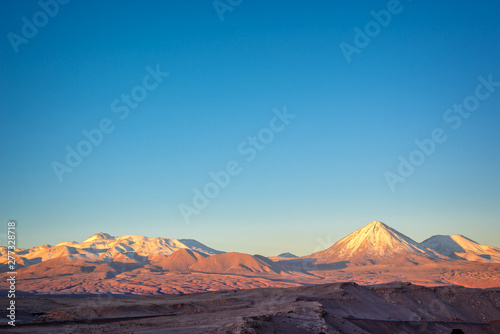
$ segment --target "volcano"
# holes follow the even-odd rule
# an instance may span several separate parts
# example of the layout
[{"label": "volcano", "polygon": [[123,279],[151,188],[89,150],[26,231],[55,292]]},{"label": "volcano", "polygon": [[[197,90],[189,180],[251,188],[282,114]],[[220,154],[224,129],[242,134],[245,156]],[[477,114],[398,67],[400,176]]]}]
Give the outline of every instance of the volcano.
[{"label": "volcano", "polygon": [[345,237],[326,250],[309,255],[307,258],[315,258],[317,264],[339,262],[344,261],[358,265],[393,264],[409,263],[418,264],[430,262],[440,259],[446,259],[446,257],[422,245],[394,229],[379,221],[374,221],[359,229]]}]

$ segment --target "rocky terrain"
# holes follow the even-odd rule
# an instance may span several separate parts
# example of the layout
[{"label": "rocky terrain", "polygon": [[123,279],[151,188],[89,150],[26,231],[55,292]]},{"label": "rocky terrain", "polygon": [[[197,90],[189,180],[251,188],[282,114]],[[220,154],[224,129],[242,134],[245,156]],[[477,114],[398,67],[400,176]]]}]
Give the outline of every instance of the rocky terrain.
[{"label": "rocky terrain", "polygon": [[363,286],[353,283],[339,283],[287,288],[275,288],[240,290],[230,290],[182,295],[144,296],[115,296],[111,295],[70,297],[66,296],[53,297],[31,296],[18,297],[18,302],[22,307],[16,327],[12,328],[2,325],[0,331],[18,333],[166,333],[177,334],[218,333],[226,334],[233,333],[270,333],[294,334],[309,333],[370,333],[375,334],[398,333],[452,333],[452,329],[460,329],[465,333],[500,333],[500,288],[490,289],[472,289],[460,287],[425,287],[401,282],[379,285]]}]

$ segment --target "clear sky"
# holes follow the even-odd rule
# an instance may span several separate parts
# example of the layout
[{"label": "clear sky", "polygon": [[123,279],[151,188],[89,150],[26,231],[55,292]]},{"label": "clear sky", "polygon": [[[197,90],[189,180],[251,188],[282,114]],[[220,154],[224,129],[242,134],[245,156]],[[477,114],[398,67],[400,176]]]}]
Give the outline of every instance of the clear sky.
[{"label": "clear sky", "polygon": [[[45,10],[35,1],[1,1],[0,11],[0,219],[6,231],[8,219],[17,219],[19,248],[71,240],[82,241],[100,230],[116,236],[128,234],[195,239],[215,249],[272,255],[287,251],[301,255],[322,249],[369,222],[379,220],[420,242],[435,234],[462,234],[480,243],[500,246],[500,3],[496,1],[315,1],[218,1],[215,7],[212,1],[70,1],[64,4],[43,0]],[[229,168],[232,174],[220,174],[219,187],[209,174]],[[85,130],[92,136],[93,144],[84,135]],[[427,144],[421,150],[414,140]]]}]

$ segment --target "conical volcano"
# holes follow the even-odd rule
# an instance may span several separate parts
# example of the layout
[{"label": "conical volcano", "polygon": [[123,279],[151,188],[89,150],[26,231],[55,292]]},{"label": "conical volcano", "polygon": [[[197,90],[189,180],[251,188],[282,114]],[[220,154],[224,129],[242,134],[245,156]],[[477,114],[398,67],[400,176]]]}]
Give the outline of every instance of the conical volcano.
[{"label": "conical volcano", "polygon": [[342,261],[346,261],[357,264],[397,264],[402,262],[409,262],[415,264],[444,257],[427,248],[401,233],[379,221],[374,221],[359,229],[345,237],[326,250],[312,254],[308,257],[316,258],[318,263],[330,263]]}]

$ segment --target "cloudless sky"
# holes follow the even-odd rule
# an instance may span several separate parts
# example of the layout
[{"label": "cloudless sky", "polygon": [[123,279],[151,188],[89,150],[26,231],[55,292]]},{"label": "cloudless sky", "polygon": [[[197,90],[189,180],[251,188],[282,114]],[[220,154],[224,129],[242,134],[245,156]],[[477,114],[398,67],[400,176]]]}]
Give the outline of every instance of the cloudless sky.
[{"label": "cloudless sky", "polygon": [[[474,94],[481,76],[500,82],[500,3],[496,1],[400,1],[400,11],[347,62],[339,45],[343,42],[355,46],[355,26],[362,30],[374,18],[369,12],[387,10],[388,1],[245,1],[219,16],[211,1],[71,1],[64,5],[15,51],[8,34],[22,36],[23,20],[44,19],[37,1],[4,1],[0,2],[0,217],[6,231],[8,219],[17,219],[19,248],[71,240],[81,241],[101,230],[116,236],[128,234],[195,239],[215,249],[272,255],[288,251],[302,256],[324,248],[373,220],[380,220],[419,242],[435,234],[462,234],[480,243],[500,247],[500,86],[456,129],[442,118],[447,109]],[[385,172],[398,173],[399,155],[407,159],[417,147],[414,141],[430,138],[434,128],[442,128],[448,138],[402,183],[397,183],[393,192],[386,181]],[[178,205],[193,205],[194,188],[201,189],[212,180],[208,173],[223,170],[232,159],[240,164],[241,172],[186,224]],[[61,183],[52,167],[54,161],[65,164],[67,145],[74,149],[85,138],[81,131],[94,129],[107,117],[115,127],[72,172],[63,174]],[[276,108],[297,116],[249,163],[237,147],[269,125]],[[156,67],[170,74],[121,120],[110,104],[142,83],[145,76]]]}]

